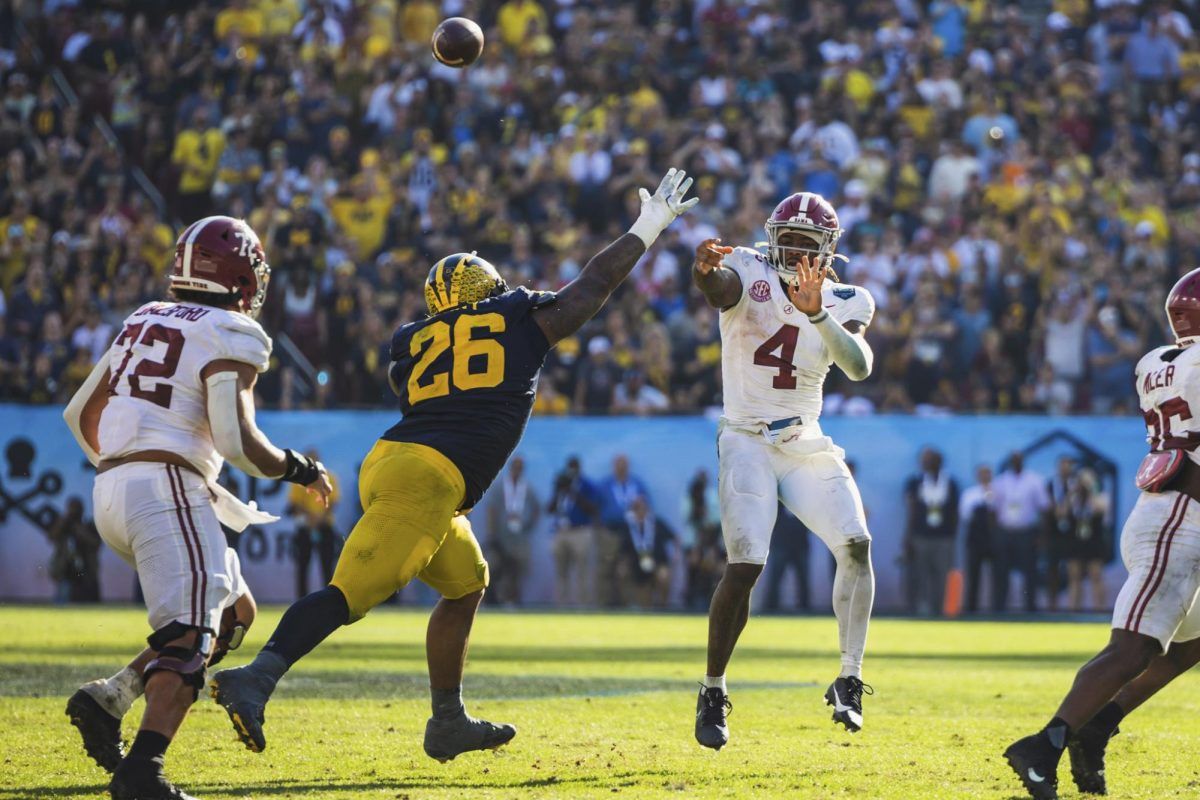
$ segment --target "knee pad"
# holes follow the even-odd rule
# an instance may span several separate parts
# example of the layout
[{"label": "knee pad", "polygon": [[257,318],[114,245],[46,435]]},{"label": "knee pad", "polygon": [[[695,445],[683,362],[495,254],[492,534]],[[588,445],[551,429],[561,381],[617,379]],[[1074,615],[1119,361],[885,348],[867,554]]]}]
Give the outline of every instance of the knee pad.
[{"label": "knee pad", "polygon": [[[193,702],[198,698],[200,690],[204,687],[207,675],[207,663],[212,648],[213,638],[211,630],[184,625],[178,622],[173,622],[149,637],[150,646],[158,651],[157,655],[146,667],[143,672],[143,679],[147,681],[154,673],[164,671],[173,672],[179,675],[185,684],[193,688]],[[196,631],[198,635],[194,643],[190,646],[166,645],[165,642],[173,641],[190,631]]]}]

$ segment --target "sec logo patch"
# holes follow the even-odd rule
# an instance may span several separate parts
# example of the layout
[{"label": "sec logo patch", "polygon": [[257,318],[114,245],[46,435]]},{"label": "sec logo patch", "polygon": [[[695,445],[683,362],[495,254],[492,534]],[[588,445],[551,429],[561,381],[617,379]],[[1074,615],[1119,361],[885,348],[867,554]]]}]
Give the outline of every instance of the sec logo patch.
[{"label": "sec logo patch", "polygon": [[767,302],[771,297],[771,288],[769,283],[764,280],[758,280],[752,284],[749,291],[749,295],[755,302]]}]

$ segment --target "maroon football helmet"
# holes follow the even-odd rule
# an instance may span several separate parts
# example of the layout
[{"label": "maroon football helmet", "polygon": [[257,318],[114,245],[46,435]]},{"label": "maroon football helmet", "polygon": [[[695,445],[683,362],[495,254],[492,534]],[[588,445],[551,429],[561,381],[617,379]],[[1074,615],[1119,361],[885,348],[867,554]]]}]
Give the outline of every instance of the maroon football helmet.
[{"label": "maroon football helmet", "polygon": [[1189,272],[1179,279],[1168,295],[1165,305],[1168,321],[1177,343],[1182,344],[1190,344],[1200,336],[1200,267]]},{"label": "maroon football helmet", "polygon": [[[848,259],[835,253],[836,247],[842,233],[836,212],[830,203],[821,196],[810,192],[799,192],[791,195],[778,204],[765,225],[767,236],[768,259],[777,271],[787,280],[795,280],[796,269],[788,264],[789,258],[794,261],[802,254],[815,256],[817,263],[830,269],[834,258]],[[784,246],[779,243],[779,236],[787,232],[796,232],[812,243],[811,247]]]},{"label": "maroon football helmet", "polygon": [[259,238],[245,221],[225,216],[210,216],[193,223],[182,233],[177,241],[175,258],[169,285],[176,289],[226,294],[237,293],[243,310],[252,317],[257,317],[265,299],[270,272]]}]

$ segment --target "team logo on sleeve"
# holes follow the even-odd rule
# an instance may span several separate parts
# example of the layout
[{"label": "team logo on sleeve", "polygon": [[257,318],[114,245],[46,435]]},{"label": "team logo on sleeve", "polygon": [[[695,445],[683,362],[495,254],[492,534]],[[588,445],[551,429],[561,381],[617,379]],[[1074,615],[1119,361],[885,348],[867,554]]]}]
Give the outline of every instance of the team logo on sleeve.
[{"label": "team logo on sleeve", "polygon": [[756,302],[765,302],[771,299],[771,288],[769,283],[764,280],[758,280],[753,283],[749,290],[749,296]]},{"label": "team logo on sleeve", "polygon": [[834,296],[843,300],[848,300],[856,295],[856,290],[851,287],[846,287],[844,288],[836,288],[832,290]]}]

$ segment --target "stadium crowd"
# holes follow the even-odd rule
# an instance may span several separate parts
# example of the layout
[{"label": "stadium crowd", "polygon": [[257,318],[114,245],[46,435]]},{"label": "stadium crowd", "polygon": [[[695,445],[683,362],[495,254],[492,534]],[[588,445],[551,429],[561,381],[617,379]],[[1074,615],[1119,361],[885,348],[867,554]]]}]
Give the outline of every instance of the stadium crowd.
[{"label": "stadium crowd", "polygon": [[[61,403],[85,376],[135,305],[161,295],[179,224],[213,212],[246,216],[263,238],[274,270],[265,323],[306,358],[289,357],[261,390],[268,403],[351,406],[390,405],[384,366],[392,328],[423,313],[422,279],[431,261],[454,250],[478,250],[516,283],[554,290],[572,278],[593,251],[627,227],[637,189],[674,164],[696,175],[701,206],[662,238],[606,313],[554,352],[542,378],[538,413],[649,413],[709,408],[720,401],[718,317],[689,286],[692,248],[706,236],[752,245],[773,203],[800,188],[830,197],[845,227],[843,279],[869,288],[879,307],[869,337],[878,357],[875,376],[849,393],[839,374],[829,386],[829,413],[936,409],[1008,412],[1100,413],[1133,408],[1132,367],[1145,348],[1164,339],[1156,309],[1176,274],[1200,263],[1200,42],[1196,4],[1125,0],[1008,3],[896,0],[835,3],[651,0],[629,3],[564,0],[256,0],[101,3],[0,0],[1,150],[7,154],[0,168],[0,400]],[[438,65],[429,55],[430,32],[447,15],[472,16],[488,31],[483,59],[464,71]],[[141,168],[167,200],[162,214],[132,179]],[[321,375],[306,397],[297,367],[307,359]],[[68,104],[50,77],[61,68],[79,102]],[[91,122],[98,113],[112,127],[117,147]]]}]

